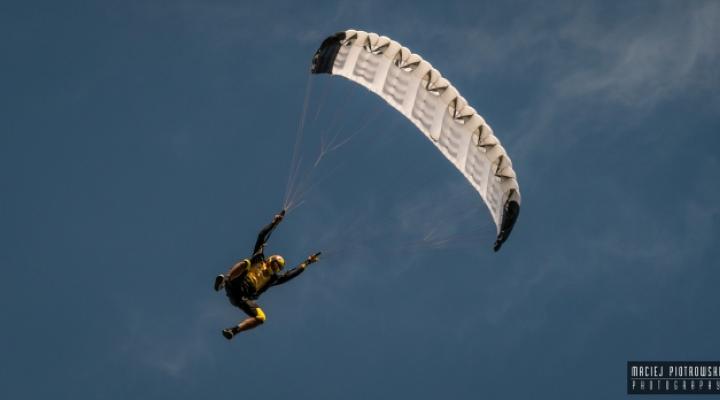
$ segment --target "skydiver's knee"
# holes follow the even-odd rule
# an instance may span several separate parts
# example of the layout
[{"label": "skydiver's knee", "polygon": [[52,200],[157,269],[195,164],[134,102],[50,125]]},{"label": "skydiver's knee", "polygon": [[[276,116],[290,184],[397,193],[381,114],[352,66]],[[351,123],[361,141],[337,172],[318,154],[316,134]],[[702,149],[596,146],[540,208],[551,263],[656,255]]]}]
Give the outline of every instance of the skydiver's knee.
[{"label": "skydiver's knee", "polygon": [[266,321],[266,316],[262,309],[258,307],[257,309],[256,307],[256,314],[255,318],[258,322],[262,324],[263,323]]}]

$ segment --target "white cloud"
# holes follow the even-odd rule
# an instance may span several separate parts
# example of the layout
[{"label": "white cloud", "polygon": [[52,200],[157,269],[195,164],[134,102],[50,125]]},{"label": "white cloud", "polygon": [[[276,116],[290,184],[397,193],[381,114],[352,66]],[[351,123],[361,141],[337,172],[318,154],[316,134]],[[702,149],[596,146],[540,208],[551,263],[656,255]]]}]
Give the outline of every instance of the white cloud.
[{"label": "white cloud", "polygon": [[704,68],[714,68],[719,54],[720,28],[716,22],[720,19],[720,2],[684,2],[680,8],[671,3],[663,3],[652,13],[615,23],[599,22],[591,13],[581,13],[560,30],[562,38],[569,40],[579,54],[587,56],[589,62],[584,65],[563,71],[567,75],[558,81],[555,87],[558,95],[565,97],[598,96],[630,106],[649,107],[679,91],[714,82],[707,82],[708,72]]}]

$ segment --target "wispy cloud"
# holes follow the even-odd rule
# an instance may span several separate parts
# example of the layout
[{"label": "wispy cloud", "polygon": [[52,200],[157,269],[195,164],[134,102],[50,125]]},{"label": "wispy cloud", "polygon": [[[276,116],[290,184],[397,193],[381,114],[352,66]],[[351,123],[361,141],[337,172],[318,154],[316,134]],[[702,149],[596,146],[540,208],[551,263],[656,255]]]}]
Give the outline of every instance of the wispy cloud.
[{"label": "wispy cloud", "polygon": [[187,318],[182,321],[172,321],[162,315],[152,315],[151,311],[131,307],[127,304],[123,308],[125,312],[125,320],[123,325],[118,327],[119,342],[115,347],[120,354],[124,354],[125,359],[128,363],[151,369],[172,378],[181,378],[185,377],[189,369],[199,362],[212,362],[216,356],[211,349],[211,340],[220,338],[219,334],[208,336],[208,326],[223,326],[222,316],[228,314],[230,308],[218,308],[216,304],[207,303],[203,304],[197,303],[187,314]]},{"label": "wispy cloud", "polygon": [[[720,2],[682,2],[662,1],[639,4],[618,4],[564,2],[564,7],[526,6],[504,20],[497,20],[497,14],[479,14],[471,23],[454,21],[446,23],[422,21],[423,17],[410,10],[404,19],[393,25],[398,40],[425,56],[459,87],[461,91],[496,130],[501,140],[526,154],[543,142],[562,143],[566,148],[587,134],[595,134],[588,130],[572,130],[579,123],[604,123],[619,110],[624,110],[624,125],[640,122],[663,101],[681,96],[715,92],[720,84],[717,66],[720,61],[720,24]],[[488,89],[487,85],[498,79],[519,82],[513,87]],[[494,98],[505,98],[504,103],[513,106],[488,110]],[[427,23],[432,29],[417,30],[417,25]]]},{"label": "wispy cloud", "polygon": [[650,107],[680,91],[719,83],[716,68],[720,49],[717,45],[720,40],[720,26],[716,23],[720,18],[720,4],[716,2],[693,2],[689,3],[661,2],[653,10],[634,19],[625,19],[620,22],[599,21],[590,10],[583,10],[560,30],[562,36],[575,46],[577,53],[587,57],[587,63],[572,69],[566,69],[563,77],[555,86],[557,94],[565,97],[598,96],[634,107]]}]

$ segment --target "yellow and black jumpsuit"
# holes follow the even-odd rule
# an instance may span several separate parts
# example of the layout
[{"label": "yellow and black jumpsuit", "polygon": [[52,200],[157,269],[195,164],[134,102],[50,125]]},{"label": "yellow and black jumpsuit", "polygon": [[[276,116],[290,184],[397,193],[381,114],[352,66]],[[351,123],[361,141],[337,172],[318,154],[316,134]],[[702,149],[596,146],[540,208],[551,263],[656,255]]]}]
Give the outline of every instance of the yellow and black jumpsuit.
[{"label": "yellow and black jumpsuit", "polygon": [[231,304],[239,308],[249,316],[264,322],[266,318],[265,314],[255,301],[269,287],[285,283],[301,274],[305,269],[302,265],[294,268],[284,273],[278,273],[271,268],[270,263],[265,260],[264,247],[271,234],[279,222],[273,222],[262,229],[259,234],[254,248],[252,258],[241,261],[242,272],[225,284],[225,290]]}]

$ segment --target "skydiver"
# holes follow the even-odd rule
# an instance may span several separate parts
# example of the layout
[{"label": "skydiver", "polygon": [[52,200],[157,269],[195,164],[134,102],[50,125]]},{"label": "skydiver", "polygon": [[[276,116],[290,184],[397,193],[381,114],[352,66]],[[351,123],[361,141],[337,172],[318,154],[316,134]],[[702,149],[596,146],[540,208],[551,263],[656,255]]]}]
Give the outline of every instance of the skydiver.
[{"label": "skydiver", "polygon": [[260,231],[251,257],[240,261],[234,264],[225,275],[221,274],[216,277],[214,283],[215,292],[224,288],[231,304],[241,309],[249,317],[237,325],[223,330],[222,335],[229,340],[239,333],[256,327],[264,323],[267,316],[255,301],[269,287],[285,283],[301,274],[307,266],[317,261],[321,253],[316,253],[310,256],[296,267],[284,273],[280,273],[286,263],[281,255],[273,255],[266,259],[263,253],[265,245],[273,231],[285,216],[285,210],[283,210],[274,216],[273,221]]}]

